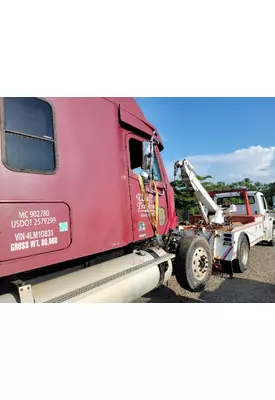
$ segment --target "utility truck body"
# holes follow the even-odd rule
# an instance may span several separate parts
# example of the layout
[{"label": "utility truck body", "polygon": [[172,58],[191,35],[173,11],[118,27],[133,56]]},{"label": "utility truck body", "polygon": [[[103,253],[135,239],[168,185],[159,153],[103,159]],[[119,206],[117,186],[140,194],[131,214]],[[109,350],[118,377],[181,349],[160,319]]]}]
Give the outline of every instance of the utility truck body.
[{"label": "utility truck body", "polygon": [[273,239],[274,230],[273,229],[273,224],[268,224],[268,227],[265,227],[265,218],[261,215],[254,215],[248,218],[242,215],[240,218],[237,213],[236,216],[232,216],[231,222],[228,226],[212,228],[194,225],[186,226],[184,228],[185,235],[199,235],[205,237],[209,243],[212,250],[215,266],[220,267],[221,262],[231,262],[238,258],[238,245],[241,239],[244,235],[248,240],[249,248],[250,248],[259,243],[264,241],[269,242]]},{"label": "utility truck body", "polygon": [[[198,250],[198,254],[203,251],[210,250],[213,266],[227,272],[232,276],[234,272],[245,272],[249,265],[249,253],[251,248],[259,243],[265,243],[275,246],[275,230],[274,219],[270,217],[266,201],[263,194],[259,192],[249,192],[245,189],[233,189],[229,191],[215,191],[208,194],[197,178],[193,167],[187,160],[175,163],[175,176],[178,169],[181,169],[181,175],[182,179],[197,198],[201,211],[201,215],[196,216],[189,225],[181,226],[182,235],[189,240],[190,237],[198,236],[204,239],[207,244]],[[205,263],[199,263],[193,260],[192,267],[194,276],[190,278],[190,285],[196,288],[199,281],[207,280],[209,275],[209,267],[205,268]],[[188,280],[188,276],[184,272],[181,281],[182,286]],[[183,270],[178,268],[181,276]]]}]

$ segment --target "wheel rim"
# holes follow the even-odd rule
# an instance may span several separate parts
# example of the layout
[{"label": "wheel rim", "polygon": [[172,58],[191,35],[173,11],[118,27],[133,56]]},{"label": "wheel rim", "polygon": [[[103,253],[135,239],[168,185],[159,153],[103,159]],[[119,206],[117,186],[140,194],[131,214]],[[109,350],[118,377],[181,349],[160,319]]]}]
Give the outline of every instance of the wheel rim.
[{"label": "wheel rim", "polygon": [[207,274],[209,263],[209,261],[207,253],[205,249],[201,247],[200,247],[195,250],[195,251],[192,258],[192,268],[195,278],[200,281],[204,279]]},{"label": "wheel rim", "polygon": [[245,265],[246,265],[248,261],[248,255],[249,251],[247,243],[243,243],[241,247],[241,260],[244,266]]}]

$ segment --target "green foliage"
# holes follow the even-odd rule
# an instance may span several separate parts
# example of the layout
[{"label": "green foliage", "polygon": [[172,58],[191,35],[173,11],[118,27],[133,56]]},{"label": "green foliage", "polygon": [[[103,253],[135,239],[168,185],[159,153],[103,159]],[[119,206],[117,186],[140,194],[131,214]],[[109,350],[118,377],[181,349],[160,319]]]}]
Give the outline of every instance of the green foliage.
[{"label": "green foliage", "polygon": [[[189,191],[181,180],[176,180],[170,183],[174,189],[175,199],[175,205],[179,219],[182,220],[184,219],[184,213],[188,210],[192,216],[193,215],[199,212],[199,211],[196,199]],[[207,180],[213,178],[210,176],[206,176],[204,177],[198,176],[198,178],[202,183],[207,191],[213,190],[213,183]]]},{"label": "green foliage", "polygon": [[[272,207],[272,197],[275,196],[275,182],[266,184],[259,182],[254,182],[247,178],[241,181],[233,182],[229,184],[225,182],[214,182],[212,176],[198,176],[198,178],[202,183],[204,187],[208,192],[214,190],[221,190],[232,189],[236,188],[245,187],[249,190],[259,191],[263,193],[268,203],[269,207]],[[199,211],[196,199],[189,191],[185,186],[181,180],[171,181],[171,184],[174,189],[175,197],[175,205],[179,219],[181,220],[185,219],[185,215],[188,210],[191,216],[200,212]]]}]

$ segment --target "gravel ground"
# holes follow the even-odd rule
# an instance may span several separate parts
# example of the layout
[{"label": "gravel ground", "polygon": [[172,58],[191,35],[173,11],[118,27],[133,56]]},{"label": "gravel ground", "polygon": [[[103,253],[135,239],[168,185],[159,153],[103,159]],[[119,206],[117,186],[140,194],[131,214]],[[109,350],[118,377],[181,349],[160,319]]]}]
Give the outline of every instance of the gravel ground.
[{"label": "gravel ground", "polygon": [[225,303],[244,303],[242,302],[251,303],[275,303],[275,248],[262,245],[258,245],[251,249],[250,260],[250,269],[243,274],[235,274],[233,279],[224,278],[220,276],[213,275],[207,285],[205,290],[201,293],[191,293],[181,288],[177,283],[174,277],[170,279],[167,286],[163,286],[148,294],[140,299],[136,302],[167,303],[192,302]]}]

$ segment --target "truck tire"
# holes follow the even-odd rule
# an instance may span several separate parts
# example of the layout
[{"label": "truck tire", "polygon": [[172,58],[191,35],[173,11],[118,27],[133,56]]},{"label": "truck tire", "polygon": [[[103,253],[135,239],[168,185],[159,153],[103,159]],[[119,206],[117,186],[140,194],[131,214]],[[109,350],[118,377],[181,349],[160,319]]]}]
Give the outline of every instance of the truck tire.
[{"label": "truck tire", "polygon": [[174,263],[174,273],[177,281],[181,287],[190,291],[195,292],[202,291],[210,277],[212,272],[212,256],[209,244],[206,239],[199,236],[187,236],[179,242]]},{"label": "truck tire", "polygon": [[274,247],[275,245],[275,225],[273,225],[272,236],[271,242],[270,240],[268,243],[268,245]]},{"label": "truck tire", "polygon": [[249,242],[247,236],[243,233],[242,232],[239,238],[237,252],[237,257],[233,262],[233,271],[236,273],[243,273],[249,268],[250,248]]}]

